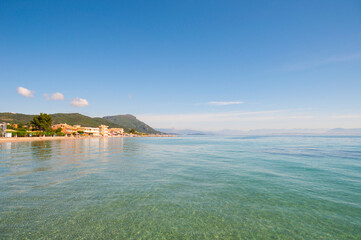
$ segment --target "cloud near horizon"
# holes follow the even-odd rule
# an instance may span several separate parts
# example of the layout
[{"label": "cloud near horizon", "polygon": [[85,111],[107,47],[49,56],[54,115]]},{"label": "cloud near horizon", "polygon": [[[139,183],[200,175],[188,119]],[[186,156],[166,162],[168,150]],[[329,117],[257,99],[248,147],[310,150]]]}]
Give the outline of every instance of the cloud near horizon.
[{"label": "cloud near horizon", "polygon": [[156,128],[164,128],[187,129],[203,130],[210,131],[226,129],[242,130],[261,129],[291,129],[296,128],[301,129],[310,128],[335,128],[339,127],[348,128],[356,128],[360,126],[358,115],[331,116],[329,115],[317,114],[304,112],[292,109],[286,109],[282,110],[271,110],[263,111],[243,112],[235,111],[231,112],[209,113],[168,114],[141,114],[137,115],[137,118]]},{"label": "cloud near horizon", "polygon": [[356,119],[361,118],[361,115],[359,114],[350,114],[348,115],[340,115],[334,116],[334,118],[339,119]]},{"label": "cloud near horizon", "polygon": [[76,97],[78,98],[74,98],[71,102],[70,104],[76,107],[84,107],[89,105],[88,101],[85,99],[80,98]]},{"label": "cloud near horizon", "polygon": [[315,68],[321,66],[331,64],[346,62],[351,61],[360,60],[361,58],[361,53],[356,53],[354,54],[336,57],[330,57],[322,59],[311,61],[298,63],[298,64],[289,65],[285,65],[282,70],[289,71],[297,71]]},{"label": "cloud near horizon", "polygon": [[169,114],[159,115],[147,114],[139,115],[140,118],[146,121],[155,122],[161,122],[165,123],[172,122],[201,122],[199,123],[208,122],[234,122],[251,121],[255,121],[287,119],[308,119],[313,118],[313,116],[307,115],[295,115],[282,110],[271,110],[269,111],[265,111],[243,112],[234,112],[214,113],[176,114]]},{"label": "cloud near horizon", "polygon": [[48,94],[44,94],[44,95],[47,101],[48,100],[64,100],[64,95],[62,93],[56,92],[57,93],[53,93],[50,98]]},{"label": "cloud near horizon", "polygon": [[17,90],[18,94],[22,95],[28,98],[30,98],[34,97],[34,93],[36,92],[30,90],[23,87],[18,87]]},{"label": "cloud near horizon", "polygon": [[207,103],[208,105],[219,106],[234,105],[243,104],[243,102],[239,101],[212,101]]}]

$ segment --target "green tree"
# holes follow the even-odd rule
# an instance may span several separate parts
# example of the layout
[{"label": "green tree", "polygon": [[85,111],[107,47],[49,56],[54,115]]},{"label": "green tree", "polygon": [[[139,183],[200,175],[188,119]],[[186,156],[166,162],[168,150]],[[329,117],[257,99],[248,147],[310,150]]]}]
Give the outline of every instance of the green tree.
[{"label": "green tree", "polygon": [[130,131],[131,134],[136,134],[136,131],[133,127]]},{"label": "green tree", "polygon": [[32,121],[31,120],[31,124],[35,129],[43,131],[50,130],[53,120],[51,116],[45,113],[40,113],[40,115],[34,117]]},{"label": "green tree", "polygon": [[0,129],[1,137],[4,137],[5,133],[6,133],[7,125],[5,124],[1,126],[0,125]]}]

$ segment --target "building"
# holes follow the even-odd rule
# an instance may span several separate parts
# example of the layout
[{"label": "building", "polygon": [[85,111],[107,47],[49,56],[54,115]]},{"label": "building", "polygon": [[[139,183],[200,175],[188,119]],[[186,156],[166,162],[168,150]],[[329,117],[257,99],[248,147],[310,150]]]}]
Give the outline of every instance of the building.
[{"label": "building", "polygon": [[108,126],[104,125],[100,125],[99,128],[99,134],[102,136],[108,136],[109,132],[108,131]]},{"label": "building", "polygon": [[[52,129],[55,130],[61,128],[63,133],[66,134],[72,134],[76,133],[80,131],[84,132],[84,134],[91,136],[109,136],[109,133],[108,126],[104,125],[100,125],[98,128],[90,127],[83,127],[80,125],[76,125],[72,126],[65,123],[60,124],[52,125]],[[116,135],[123,134],[124,132],[123,128],[115,128],[111,131],[115,134],[112,135]]]},{"label": "building", "polygon": [[84,133],[89,135],[90,136],[99,136],[100,130],[99,128],[87,127],[82,127],[82,130],[79,130],[84,132]]},{"label": "building", "polygon": [[82,129],[81,125],[73,125],[74,128],[78,131],[83,131],[80,129]]},{"label": "building", "polygon": [[66,134],[72,134],[78,130],[74,127],[65,123],[60,124],[52,125],[52,127],[50,127],[54,130],[58,130],[57,129],[61,128],[63,133]]},{"label": "building", "polygon": [[109,134],[114,135],[123,135],[124,133],[124,129],[122,128],[109,128],[108,130]]}]

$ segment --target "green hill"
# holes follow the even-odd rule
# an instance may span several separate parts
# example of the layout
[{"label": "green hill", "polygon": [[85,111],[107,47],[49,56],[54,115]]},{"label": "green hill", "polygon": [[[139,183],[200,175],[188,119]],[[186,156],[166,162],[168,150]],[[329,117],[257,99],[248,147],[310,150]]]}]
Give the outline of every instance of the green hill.
[{"label": "green hill", "polygon": [[30,122],[33,118],[36,115],[29,115],[17,113],[16,114],[12,113],[0,113],[0,120],[1,124],[3,122],[19,124],[20,123],[26,124]]},{"label": "green hill", "polygon": [[[125,115],[109,116],[102,118],[97,117],[93,118],[77,113],[58,113],[54,114],[49,114],[52,116],[54,124],[65,123],[72,125],[78,125],[90,127],[97,127],[100,125],[106,125],[112,128],[124,128],[125,131],[128,132],[133,128],[139,132],[153,134],[158,134],[160,133],[144,123],[140,121],[135,117],[131,115]],[[19,124],[19,123],[26,124],[32,120],[35,115],[29,115],[17,113],[0,113],[0,122],[5,122]]]},{"label": "green hill", "polygon": [[123,127],[116,124],[115,124],[106,120],[102,118],[93,118],[77,113],[66,114],[64,113],[59,113],[50,115],[53,117],[54,124],[62,123],[66,123],[70,125],[78,125],[90,127],[97,127],[100,125],[106,125],[112,128]]},{"label": "green hill", "polygon": [[143,122],[139,120],[134,116],[129,114],[125,114],[127,115],[106,116],[102,118],[105,119],[109,121],[122,126],[126,126],[126,127],[131,129],[133,128],[138,132],[146,133],[151,134],[160,134],[161,132],[155,130],[148,125]]},{"label": "green hill", "polygon": [[[66,123],[70,125],[78,125],[90,127],[97,127],[102,124],[106,125],[110,127],[123,127],[116,124],[108,121],[102,118],[93,118],[77,113],[58,113],[54,114],[49,114],[53,117],[53,124]],[[32,120],[35,115],[30,115],[15,113],[0,113],[0,122],[5,122],[18,124],[21,123],[26,124],[30,122]]]}]

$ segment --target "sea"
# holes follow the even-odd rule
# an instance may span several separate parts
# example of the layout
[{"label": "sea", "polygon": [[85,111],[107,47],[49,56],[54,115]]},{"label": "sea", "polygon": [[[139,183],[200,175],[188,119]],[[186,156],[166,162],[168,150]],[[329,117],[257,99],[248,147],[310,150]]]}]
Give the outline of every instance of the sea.
[{"label": "sea", "polygon": [[0,239],[328,239],[361,239],[361,137],[289,136],[180,136],[166,137],[103,138],[0,143]]}]

